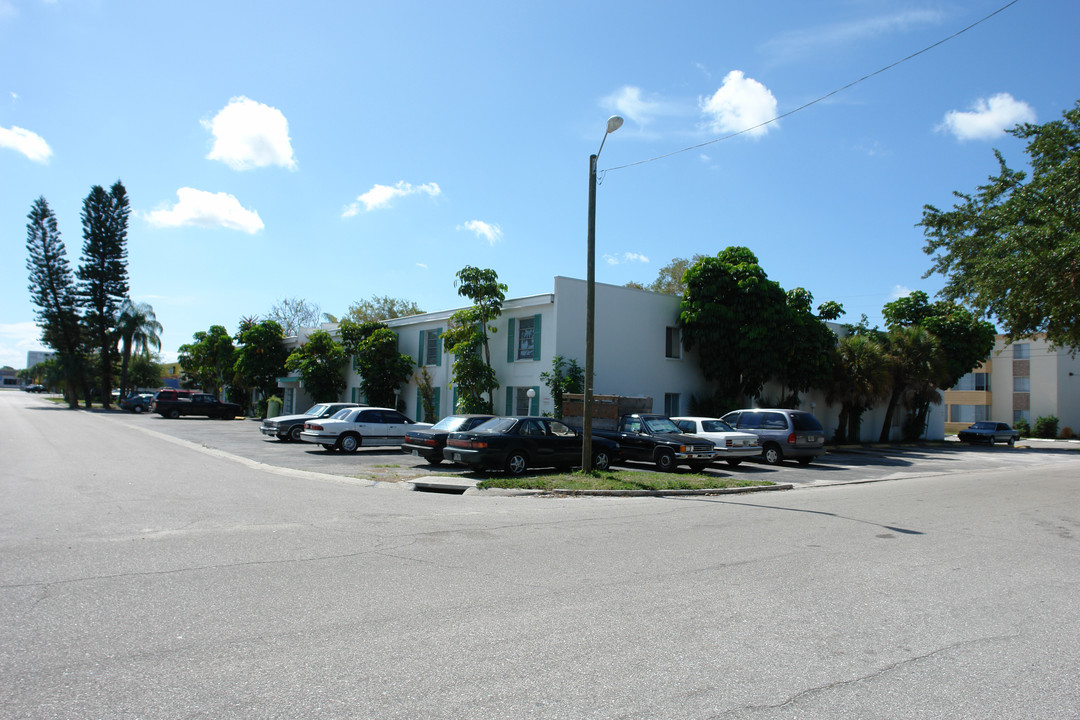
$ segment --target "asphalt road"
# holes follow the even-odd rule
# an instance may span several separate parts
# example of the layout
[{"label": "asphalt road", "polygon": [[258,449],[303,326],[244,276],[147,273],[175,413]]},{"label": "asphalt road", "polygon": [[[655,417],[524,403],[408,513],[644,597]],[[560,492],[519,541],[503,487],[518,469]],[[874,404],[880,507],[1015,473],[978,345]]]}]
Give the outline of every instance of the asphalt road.
[{"label": "asphalt road", "polygon": [[[915,456],[884,469],[892,480],[741,496],[680,498],[553,498],[433,495],[262,465],[175,439],[150,417],[64,411],[18,392],[0,395],[0,718],[1075,718],[1080,710],[1080,454],[1012,451]],[[855,457],[833,471],[857,474]],[[253,422],[223,424],[255,433]],[[765,470],[792,478],[803,469]]]}]

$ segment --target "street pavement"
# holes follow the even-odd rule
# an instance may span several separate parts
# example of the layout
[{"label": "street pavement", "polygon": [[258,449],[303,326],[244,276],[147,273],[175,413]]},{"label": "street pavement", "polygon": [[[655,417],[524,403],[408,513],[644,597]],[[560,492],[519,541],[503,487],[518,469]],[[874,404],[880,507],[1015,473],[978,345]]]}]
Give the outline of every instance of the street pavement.
[{"label": "street pavement", "polygon": [[[0,397],[0,718],[1080,718],[1080,455],[1074,452],[952,448],[838,455],[810,468],[759,468],[786,481],[807,471],[879,481],[831,485],[797,482],[795,490],[754,495],[681,498],[571,498],[456,496],[384,490],[402,483],[370,483],[350,475],[244,458],[178,433],[218,432],[210,422],[166,426],[149,417],[67,411],[18,392]],[[331,457],[375,473],[386,463],[425,472],[387,454]],[[294,446],[265,443],[280,458],[327,459]],[[250,433],[261,444],[254,422],[217,422],[221,433]]]}]

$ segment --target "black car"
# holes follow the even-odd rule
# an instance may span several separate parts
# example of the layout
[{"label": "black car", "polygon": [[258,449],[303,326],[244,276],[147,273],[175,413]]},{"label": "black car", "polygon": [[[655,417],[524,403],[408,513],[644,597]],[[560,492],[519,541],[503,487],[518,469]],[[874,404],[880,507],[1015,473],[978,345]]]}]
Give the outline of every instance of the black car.
[{"label": "black car", "polygon": [[436,465],[442,462],[444,458],[443,453],[450,432],[461,432],[469,430],[495,417],[491,415],[471,414],[469,415],[451,415],[443,418],[430,428],[406,431],[405,440],[402,445],[402,452],[417,457],[423,457],[429,464]]},{"label": "black car", "polygon": [[[458,464],[465,464],[474,470],[499,469],[513,475],[521,475],[531,467],[569,468],[580,465],[583,435],[561,421],[545,417],[519,416],[494,418],[468,431],[450,433],[443,453],[444,458]],[[592,443],[593,453],[592,466],[598,470],[607,470],[618,457],[619,445],[614,441],[594,435]]]},{"label": "black car", "polygon": [[45,386],[40,384],[31,384],[23,388],[24,391],[30,393],[42,393],[46,392]]},{"label": "black car", "polygon": [[1013,429],[1006,423],[987,421],[980,421],[959,432],[958,437],[961,442],[974,443],[983,443],[991,445],[998,442],[1006,442],[1011,448],[1019,438],[1019,432]]},{"label": "black car", "polygon": [[260,427],[260,432],[265,435],[275,437],[279,440],[284,441],[300,442],[300,434],[303,430],[305,422],[318,419],[329,418],[342,409],[358,407],[358,403],[346,402],[337,403],[320,403],[313,406],[304,413],[264,419]]}]

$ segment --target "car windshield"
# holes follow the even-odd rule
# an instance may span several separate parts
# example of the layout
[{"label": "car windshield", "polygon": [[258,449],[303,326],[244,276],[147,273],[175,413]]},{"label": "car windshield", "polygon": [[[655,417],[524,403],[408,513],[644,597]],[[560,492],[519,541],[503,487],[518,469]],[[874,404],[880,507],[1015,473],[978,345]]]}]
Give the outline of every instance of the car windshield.
[{"label": "car windshield", "polygon": [[792,413],[791,418],[794,429],[798,431],[823,431],[823,427],[816,418],[808,413]]},{"label": "car windshield", "polygon": [[680,428],[670,419],[666,417],[656,417],[654,418],[645,418],[644,422],[649,431],[653,433],[681,433]]},{"label": "car windshield", "polygon": [[318,404],[312,407],[302,414],[309,415],[318,416],[325,412],[329,406],[326,404]]},{"label": "car windshield", "polygon": [[474,431],[488,433],[501,433],[508,432],[518,421],[514,418],[493,418],[473,428]]},{"label": "car windshield", "polygon": [[721,420],[703,420],[701,424],[704,432],[734,432],[733,428],[723,421]]},{"label": "car windshield", "polygon": [[346,408],[341,410],[340,410],[330,417],[333,419],[337,419],[339,420],[344,419],[351,413],[356,409],[350,408]]}]

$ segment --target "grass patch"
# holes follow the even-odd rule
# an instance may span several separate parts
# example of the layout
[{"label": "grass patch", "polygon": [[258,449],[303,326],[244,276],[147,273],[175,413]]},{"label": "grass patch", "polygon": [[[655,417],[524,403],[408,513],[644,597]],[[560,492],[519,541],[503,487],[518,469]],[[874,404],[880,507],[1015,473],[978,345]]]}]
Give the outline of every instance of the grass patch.
[{"label": "grass patch", "polygon": [[579,491],[594,490],[643,490],[656,491],[720,489],[750,487],[775,484],[767,481],[749,480],[690,473],[665,473],[611,470],[610,471],[586,473],[579,471],[568,473],[554,473],[520,477],[504,476],[492,476],[478,483],[477,487],[483,489],[500,488],[504,489],[563,490]]}]

